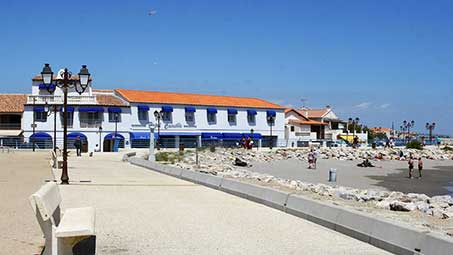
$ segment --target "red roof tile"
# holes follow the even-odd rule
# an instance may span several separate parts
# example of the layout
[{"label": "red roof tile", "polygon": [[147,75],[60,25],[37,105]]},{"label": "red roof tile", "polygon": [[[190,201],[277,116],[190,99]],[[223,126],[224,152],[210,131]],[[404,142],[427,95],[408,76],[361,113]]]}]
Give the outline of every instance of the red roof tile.
[{"label": "red roof tile", "polygon": [[117,89],[116,92],[128,101],[136,103],[150,103],[171,104],[194,105],[219,106],[226,106],[256,108],[281,109],[285,109],[285,107],[261,99],[251,98],[227,96],[221,96],[201,94],[179,93],[145,91],[135,90]]},{"label": "red roof tile", "polygon": [[24,94],[0,94],[0,112],[3,113],[22,113],[24,110],[24,104],[25,104],[27,100],[27,96]]}]

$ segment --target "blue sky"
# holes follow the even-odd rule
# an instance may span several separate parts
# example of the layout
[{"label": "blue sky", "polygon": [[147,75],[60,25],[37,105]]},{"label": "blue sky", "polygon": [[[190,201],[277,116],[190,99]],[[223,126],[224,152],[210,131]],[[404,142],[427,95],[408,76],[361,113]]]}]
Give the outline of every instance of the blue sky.
[{"label": "blue sky", "polygon": [[[76,73],[82,64],[87,64],[95,79],[95,88],[123,88],[172,91],[260,97],[280,104],[297,107],[302,105],[301,98],[307,99],[305,105],[312,107],[332,106],[343,119],[359,116],[368,126],[399,126],[404,119],[416,121],[416,130],[424,132],[424,123],[435,121],[438,125],[436,132],[453,134],[453,104],[450,99],[453,95],[453,1],[396,0],[392,1],[353,0],[343,1],[249,1],[245,0],[215,1],[200,0],[172,1],[141,1],[57,1],[49,0],[21,1],[3,0],[0,12],[0,92],[30,92],[31,77],[41,70],[43,63],[49,62],[55,70],[66,66]],[[156,10],[156,15],[147,16],[148,10]]]}]

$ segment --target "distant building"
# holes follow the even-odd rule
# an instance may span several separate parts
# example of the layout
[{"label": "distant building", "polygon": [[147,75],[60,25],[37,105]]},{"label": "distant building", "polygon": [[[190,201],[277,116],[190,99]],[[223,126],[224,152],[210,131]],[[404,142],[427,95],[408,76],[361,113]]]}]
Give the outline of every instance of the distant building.
[{"label": "distant building", "polygon": [[379,127],[371,127],[373,128],[369,128],[369,130],[377,134],[385,134],[387,138],[389,138],[393,136],[392,134],[392,130],[391,128]]},{"label": "distant building", "polygon": [[22,127],[22,117],[24,110],[24,105],[26,102],[26,94],[0,94],[0,146],[4,146],[15,147],[23,142]]}]

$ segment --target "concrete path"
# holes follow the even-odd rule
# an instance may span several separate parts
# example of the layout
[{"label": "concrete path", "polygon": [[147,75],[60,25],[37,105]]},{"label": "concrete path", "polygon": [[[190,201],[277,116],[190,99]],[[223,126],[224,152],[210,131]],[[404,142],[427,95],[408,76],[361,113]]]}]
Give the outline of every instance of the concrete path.
[{"label": "concrete path", "polygon": [[[97,211],[96,225],[97,231],[97,254],[388,254],[386,252],[364,243],[301,219],[250,201],[141,168],[121,162],[118,155],[104,154],[89,158],[71,159],[70,178],[76,182],[68,186],[60,186],[63,198],[63,207],[95,206]],[[81,180],[90,182],[77,182]]]},{"label": "concrete path", "polygon": [[[328,173],[331,167],[337,169],[337,185],[365,189],[388,190],[405,192],[406,193],[423,193],[430,196],[439,195],[444,195],[453,193],[453,160],[448,160],[442,161],[424,160],[423,179],[408,179],[408,165],[406,161],[370,161],[377,167],[371,168],[361,168],[356,165],[362,161],[344,161],[328,159],[319,159],[317,170],[307,169],[307,162],[293,159],[294,160],[287,160],[268,162],[252,162],[253,166],[249,170],[262,173],[266,173],[280,178],[299,180],[312,183],[323,183],[328,184]],[[418,170],[414,169],[414,174],[418,177]]]},{"label": "concrete path", "polygon": [[45,179],[50,179],[51,173],[48,161],[49,152],[17,152],[13,154],[0,153],[0,250],[0,254],[7,254],[28,255],[41,253],[44,242],[43,236],[36,219],[28,199],[30,195],[38,190],[44,183]]}]

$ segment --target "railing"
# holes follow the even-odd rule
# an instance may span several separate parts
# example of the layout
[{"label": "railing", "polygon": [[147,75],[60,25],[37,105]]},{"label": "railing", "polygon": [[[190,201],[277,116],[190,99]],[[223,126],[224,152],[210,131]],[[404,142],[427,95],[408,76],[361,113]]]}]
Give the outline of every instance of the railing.
[{"label": "railing", "polygon": [[21,123],[0,123],[0,130],[20,130],[21,128]]},{"label": "railing", "polygon": [[[38,96],[34,96],[32,95],[27,97],[27,104],[43,104],[47,103],[51,105],[56,104],[63,104],[64,100],[64,96],[44,96],[42,95]],[[87,96],[83,95],[71,96],[68,95],[68,104],[75,105],[93,104],[97,104],[96,96]]]}]

